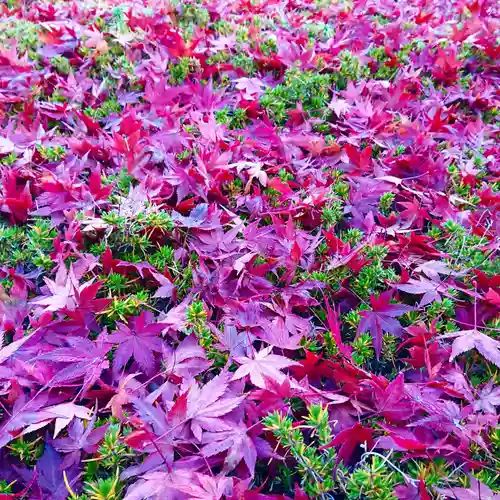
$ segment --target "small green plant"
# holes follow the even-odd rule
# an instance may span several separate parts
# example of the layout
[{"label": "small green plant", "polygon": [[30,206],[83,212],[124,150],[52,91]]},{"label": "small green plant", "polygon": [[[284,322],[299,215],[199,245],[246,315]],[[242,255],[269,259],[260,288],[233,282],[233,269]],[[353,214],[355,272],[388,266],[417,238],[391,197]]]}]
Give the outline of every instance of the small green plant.
[{"label": "small green plant", "polygon": [[393,202],[395,198],[395,194],[391,192],[385,192],[381,197],[379,203],[379,207],[382,213],[387,216],[390,214]]},{"label": "small green plant", "polygon": [[[147,205],[143,211],[136,214],[127,214],[126,211],[111,210],[101,214],[102,221],[109,226],[111,230],[106,235],[106,243],[115,250],[115,254],[131,262],[140,262],[146,259],[151,255],[151,251],[154,247],[153,240],[156,242],[159,238],[163,238],[172,230],[174,226],[169,213],[166,211],[157,209],[157,207]],[[94,248],[94,251],[99,252],[99,248]]]},{"label": "small green plant", "polygon": [[339,353],[339,349],[334,337],[333,336],[332,332],[328,331],[323,334],[323,342],[326,353],[330,356],[335,356]]},{"label": "small green plant", "polygon": [[0,165],[10,166],[14,164],[17,160],[18,158],[17,153],[13,152],[12,152],[7,155],[0,158]]},{"label": "small green plant", "polygon": [[231,108],[227,106],[222,109],[217,111],[216,112],[216,119],[217,123],[223,124],[227,125],[229,129],[243,129],[247,125],[247,121],[246,110],[243,108]]},{"label": "small green plant", "polygon": [[434,302],[429,305],[427,309],[427,314],[429,318],[433,319],[445,317],[452,318],[455,316],[455,304],[453,300],[449,298],[443,298],[442,302]]},{"label": "small green plant", "polygon": [[0,265],[5,265],[14,266],[21,262],[31,266],[40,267],[47,269],[51,269],[55,263],[48,256],[53,250],[53,242],[57,235],[57,230],[51,227],[50,223],[47,219],[37,218],[31,224],[24,226],[10,226],[0,222]]},{"label": "small green plant", "polygon": [[349,477],[347,484],[347,498],[351,500],[365,499],[368,500],[397,500],[393,493],[393,488],[398,482],[397,474],[389,470],[383,457],[371,456],[362,466],[357,468]]},{"label": "small green plant", "polygon": [[180,22],[185,25],[193,24],[202,27],[207,25],[210,20],[210,15],[208,11],[204,8],[199,6],[194,3],[187,3],[182,6],[182,10],[180,18]]},{"label": "small green plant", "polygon": [[232,63],[234,67],[243,69],[248,75],[253,75],[257,70],[257,66],[252,58],[243,53],[237,53],[232,59]]},{"label": "small green plant", "polygon": [[371,263],[364,266],[360,271],[353,281],[352,288],[361,298],[365,299],[369,298],[371,294],[377,294],[383,291],[386,287],[386,282],[396,282],[399,278],[396,272],[390,267],[385,268],[380,260],[376,260]]},{"label": "small green plant", "polygon": [[104,119],[113,113],[121,113],[122,107],[118,102],[115,97],[109,97],[97,108],[93,108],[89,107],[84,110],[85,114],[96,120]]},{"label": "small green plant", "polygon": [[39,437],[33,441],[27,440],[22,436],[11,442],[11,443],[8,447],[10,454],[18,458],[22,462],[29,466],[33,466],[40,457],[42,456],[44,447],[43,442],[43,438]]},{"label": "small green plant", "polygon": [[320,449],[330,443],[333,438],[327,408],[320,405],[311,405],[308,410],[304,425],[298,426],[294,425],[292,418],[284,415],[277,411],[266,417],[263,421],[265,428],[273,433],[279,443],[294,459],[296,463],[295,468],[300,481],[300,485],[309,496],[316,498],[323,498],[327,494],[334,491],[336,487],[333,475],[336,454],[334,448]]},{"label": "small green plant", "polygon": [[10,482],[12,483],[6,483],[8,482],[4,480],[0,480],[0,494],[11,494],[13,493],[12,488],[16,481]]},{"label": "small green plant", "polygon": [[109,426],[102,442],[98,450],[99,458],[99,466],[107,470],[114,470],[117,468],[121,468],[129,462],[131,457],[134,457],[132,450],[121,441],[122,426],[118,423],[114,423]]},{"label": "small green plant", "polygon": [[204,303],[198,300],[193,302],[188,306],[186,314],[186,321],[188,325],[196,332],[201,331],[204,327],[206,323],[207,317],[207,312]]},{"label": "small green plant", "polygon": [[360,230],[356,228],[351,228],[344,232],[342,232],[340,238],[346,243],[348,243],[353,247],[359,243],[362,239],[364,235],[364,233]]},{"label": "small green plant", "polygon": [[489,435],[489,437],[493,450],[494,453],[497,458],[500,458],[500,427],[496,427],[498,428],[492,430]]},{"label": "small green plant", "polygon": [[486,237],[481,237],[470,232],[470,230],[452,220],[448,220],[440,226],[446,238],[440,238],[437,242],[436,247],[449,255],[447,263],[454,270],[461,271],[471,269],[479,269],[488,272],[496,259],[488,259],[488,254],[480,248],[486,244]]},{"label": "small green plant", "polygon": [[84,495],[79,497],[71,490],[68,484],[67,485],[68,490],[72,499],[77,500],[120,500],[122,497],[123,486],[119,478],[119,469],[116,469],[116,472],[114,476],[106,478],[99,478],[96,480],[87,482],[84,486]]},{"label": "small green plant", "polygon": [[354,361],[360,365],[362,365],[373,359],[375,353],[373,347],[372,338],[369,333],[363,333],[357,338],[353,341],[352,345],[353,351],[352,356]]},{"label": "small green plant", "polygon": [[70,62],[66,57],[60,56],[59,55],[54,57],[50,60],[51,64],[54,68],[55,68],[57,72],[63,75],[67,75],[69,74],[71,70],[71,66]]},{"label": "small green plant", "polygon": [[358,310],[351,310],[344,315],[343,319],[346,324],[350,326],[351,329],[356,330],[361,320],[361,316]]},{"label": "small green plant", "polygon": [[339,200],[332,200],[323,208],[322,215],[322,223],[326,230],[334,226],[342,220],[344,215],[343,212],[344,207],[343,203]]},{"label": "small green plant", "polygon": [[170,83],[179,85],[187,78],[189,74],[197,72],[200,70],[200,64],[197,58],[182,57],[177,64],[171,64],[169,68],[171,77],[169,81]]},{"label": "small green plant", "polygon": [[114,273],[110,273],[105,279],[105,286],[111,294],[121,294],[128,288],[128,284],[127,279],[124,275]]},{"label": "small green plant", "polygon": [[175,260],[174,251],[173,247],[168,245],[164,245],[158,249],[154,254],[148,255],[148,261],[155,267],[160,270],[162,270],[166,267],[175,269],[177,272],[177,266]]},{"label": "small green plant", "polygon": [[398,145],[395,149],[393,153],[394,157],[400,156],[406,153],[406,147],[403,145]]},{"label": "small green plant", "polygon": [[126,297],[113,297],[109,305],[100,315],[107,320],[107,324],[113,324],[113,322],[118,321],[125,322],[128,317],[139,314],[140,310],[147,302],[149,298],[148,292],[145,290],[140,290],[133,295],[130,295]]},{"label": "small green plant", "polygon": [[[2,19],[2,23],[0,31],[0,43],[2,46],[9,45],[15,40],[19,53],[23,54],[28,52],[30,59],[37,59],[37,54],[36,50],[40,42],[40,35],[42,30],[40,25],[34,22],[22,19],[18,19],[13,16],[11,18],[7,17]],[[17,3],[12,0],[8,0],[7,5],[11,4],[13,8],[18,7]]]},{"label": "small green plant", "polygon": [[342,179],[337,179],[335,183],[333,184],[331,189],[332,189],[333,194],[337,196],[343,200],[347,200],[349,196],[350,188],[349,184],[347,182],[340,180]]},{"label": "small green plant", "polygon": [[61,161],[66,155],[66,150],[63,146],[59,145],[55,146],[49,146],[37,145],[37,149],[41,157],[46,161],[50,162],[54,162]]},{"label": "small green plant", "polygon": [[363,66],[357,56],[353,55],[349,50],[343,50],[339,55],[340,66],[338,72],[335,76],[336,84],[338,89],[342,90],[346,88],[349,81],[356,81],[363,77],[369,76],[369,70],[368,66]]},{"label": "small green plant", "polygon": [[267,112],[271,119],[280,125],[284,124],[288,118],[287,111],[295,108],[297,102],[301,102],[305,112],[319,118],[328,116],[330,113],[327,107],[330,97],[330,91],[332,84],[332,76],[329,74],[322,74],[317,72],[309,71],[304,72],[294,68],[290,68],[285,74],[284,82],[269,90],[268,88],[260,100],[261,105]]},{"label": "small green plant", "polygon": [[451,471],[450,470],[447,462],[443,459],[438,458],[431,461],[415,459],[408,463],[408,472],[413,478],[424,480],[427,485],[438,485],[445,478],[449,477]]}]

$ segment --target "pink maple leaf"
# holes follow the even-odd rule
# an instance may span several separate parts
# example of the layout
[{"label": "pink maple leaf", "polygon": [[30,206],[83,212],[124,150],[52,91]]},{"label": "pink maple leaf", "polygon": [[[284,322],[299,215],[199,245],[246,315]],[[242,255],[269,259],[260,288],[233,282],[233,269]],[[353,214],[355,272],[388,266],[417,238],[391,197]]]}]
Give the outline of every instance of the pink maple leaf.
[{"label": "pink maple leaf", "polygon": [[495,407],[500,406],[500,386],[493,387],[493,382],[491,379],[486,386],[482,388],[478,398],[474,403],[474,411],[482,411],[496,415],[496,411]]},{"label": "pink maple leaf", "polygon": [[500,500],[500,494],[496,494],[487,486],[474,477],[470,475],[470,487],[468,488],[455,487],[447,488],[435,488],[436,491],[447,498],[458,500]]},{"label": "pink maple leaf", "polygon": [[229,377],[229,373],[224,371],[215,377],[201,388],[195,381],[188,388],[186,418],[190,421],[191,430],[197,439],[201,440],[203,430],[214,431],[230,430],[232,426],[220,419],[237,407],[245,398],[245,396],[234,396],[228,391]]},{"label": "pink maple leaf", "polygon": [[489,361],[499,367],[500,367],[500,342],[492,338],[485,334],[480,332],[476,329],[448,333],[439,337],[440,338],[455,338],[455,339],[452,345],[452,351],[450,357],[450,361],[451,361],[461,354],[475,348],[481,354]]},{"label": "pink maple leaf", "polygon": [[275,380],[281,383],[285,380],[285,375],[280,370],[287,367],[294,366],[299,366],[299,363],[279,355],[271,354],[272,348],[271,346],[255,353],[254,358],[240,357],[236,357],[235,361],[241,365],[233,375],[233,380],[237,380],[249,375],[252,383],[262,389],[266,389],[266,383],[265,379],[268,378]]}]

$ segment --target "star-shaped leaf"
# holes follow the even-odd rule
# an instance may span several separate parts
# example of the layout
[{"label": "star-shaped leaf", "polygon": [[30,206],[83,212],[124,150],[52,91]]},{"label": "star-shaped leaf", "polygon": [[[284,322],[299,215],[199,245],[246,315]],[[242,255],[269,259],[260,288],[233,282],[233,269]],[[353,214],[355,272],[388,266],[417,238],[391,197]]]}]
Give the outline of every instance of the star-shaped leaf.
[{"label": "star-shaped leaf", "polygon": [[400,323],[394,318],[415,309],[409,306],[389,303],[392,297],[392,290],[381,294],[378,298],[372,295],[370,298],[372,309],[371,311],[363,310],[360,314],[362,318],[359,324],[357,332],[358,336],[365,331],[369,331],[373,338],[373,343],[378,360],[382,349],[383,331],[395,336],[401,336],[404,330]]},{"label": "star-shaped leaf", "polygon": [[237,380],[249,375],[252,383],[262,389],[266,388],[265,378],[269,378],[275,380],[281,383],[286,377],[280,370],[287,367],[294,366],[299,366],[299,363],[279,355],[271,354],[272,348],[271,346],[256,353],[254,358],[240,357],[235,358],[235,361],[241,365],[233,375],[233,380]]}]

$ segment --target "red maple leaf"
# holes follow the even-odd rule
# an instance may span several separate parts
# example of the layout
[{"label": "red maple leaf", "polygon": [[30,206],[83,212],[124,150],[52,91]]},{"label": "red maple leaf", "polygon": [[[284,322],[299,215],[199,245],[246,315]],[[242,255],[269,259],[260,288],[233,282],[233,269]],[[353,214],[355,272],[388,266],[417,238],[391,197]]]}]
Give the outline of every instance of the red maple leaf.
[{"label": "red maple leaf", "polygon": [[24,184],[23,188],[19,188],[17,182],[18,176],[11,170],[9,170],[4,173],[2,185],[2,191],[0,199],[0,210],[9,213],[13,222],[25,222],[28,217],[28,213],[33,206],[33,202],[28,183]]},{"label": "red maple leaf", "polygon": [[400,323],[394,318],[415,309],[409,306],[389,303],[394,292],[388,291],[381,294],[378,298],[373,295],[370,296],[372,311],[361,311],[360,314],[362,318],[359,324],[357,332],[357,336],[366,331],[370,332],[373,338],[373,343],[378,360],[382,349],[383,331],[395,336],[401,336],[404,330]]},{"label": "red maple leaf", "polygon": [[373,431],[371,428],[363,427],[361,424],[357,423],[355,425],[342,431],[327,445],[322,448],[325,449],[340,445],[337,456],[336,464],[337,464],[343,461],[345,465],[349,465],[353,460],[358,446],[362,446],[367,451],[373,446]]}]

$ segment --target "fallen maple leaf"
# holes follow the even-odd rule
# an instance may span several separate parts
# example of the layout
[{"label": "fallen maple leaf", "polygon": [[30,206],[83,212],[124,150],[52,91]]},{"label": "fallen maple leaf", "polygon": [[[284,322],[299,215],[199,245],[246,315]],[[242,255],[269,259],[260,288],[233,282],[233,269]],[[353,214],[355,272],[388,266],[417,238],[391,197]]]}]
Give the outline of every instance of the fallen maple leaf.
[{"label": "fallen maple leaf", "polygon": [[500,406],[500,386],[493,387],[493,382],[491,379],[486,386],[482,389],[477,400],[475,401],[473,406],[475,411],[482,411],[496,415],[496,411],[495,407]]},{"label": "fallen maple leaf", "polygon": [[170,298],[175,288],[175,287],[172,283],[168,278],[161,274],[152,272],[153,277],[160,285],[160,286],[155,293],[153,297],[156,298]]},{"label": "fallen maple leaf", "polygon": [[347,465],[351,463],[355,451],[358,445],[364,446],[367,452],[373,445],[373,433],[372,429],[365,427],[358,423],[355,424],[355,425],[342,431],[327,445],[321,449],[325,449],[341,445],[340,446],[337,456],[336,465],[342,461]]},{"label": "fallen maple leaf", "polygon": [[286,376],[280,370],[287,367],[294,366],[299,366],[299,363],[279,355],[271,354],[272,345],[255,353],[255,358],[240,357],[236,357],[235,361],[241,365],[234,374],[232,379],[237,380],[249,375],[252,383],[262,389],[266,388],[265,378],[267,377],[282,383]]},{"label": "fallen maple leaf", "polygon": [[57,451],[62,452],[66,454],[63,460],[63,467],[67,468],[80,463],[82,449],[85,453],[92,453],[97,452],[98,444],[103,438],[108,428],[108,424],[103,425],[94,429],[95,420],[98,412],[94,412],[92,418],[85,426],[81,418],[76,418],[68,429],[68,437],[64,437],[54,440],[52,444]]},{"label": "fallen maple leaf", "polygon": [[481,482],[473,476],[469,476],[471,486],[468,488],[453,487],[449,488],[441,488],[435,487],[435,490],[446,497],[456,500],[500,500],[500,494],[495,494],[488,486]]},{"label": "fallen maple leaf", "polygon": [[373,295],[370,296],[372,311],[364,310],[360,312],[361,318],[357,332],[357,336],[366,331],[370,332],[373,338],[373,343],[378,360],[382,349],[383,331],[395,336],[401,336],[404,330],[400,323],[394,318],[415,309],[409,306],[397,304],[391,304],[390,301],[392,297],[392,291],[388,291],[381,294],[378,298]]},{"label": "fallen maple leaf", "polygon": [[127,325],[118,322],[118,328],[115,333],[107,336],[106,340],[119,346],[114,354],[113,363],[114,372],[118,373],[132,357],[138,365],[147,375],[151,375],[155,368],[155,361],[154,352],[162,352],[162,339],[158,336],[164,328],[163,324],[154,322],[154,317],[152,313],[143,310],[140,316],[131,318]]},{"label": "fallen maple leaf", "polygon": [[485,334],[480,332],[476,329],[448,333],[439,337],[442,339],[451,338],[455,338],[455,339],[452,345],[452,351],[449,360],[451,361],[461,354],[474,348],[489,361],[499,367],[500,367],[500,342],[492,338]]},{"label": "fallen maple leaf", "polygon": [[91,410],[83,406],[80,406],[73,403],[63,403],[52,407],[44,408],[39,415],[39,421],[30,425],[24,430],[22,434],[27,434],[43,427],[54,421],[55,422],[54,431],[54,438],[76,417],[81,419],[90,420]]},{"label": "fallen maple leaf", "polygon": [[205,433],[203,437],[203,441],[205,445],[202,449],[202,454],[208,458],[227,450],[229,450],[225,460],[225,471],[230,472],[243,460],[251,474],[253,475],[257,457],[257,451],[254,440],[249,434],[248,429],[244,423],[240,422],[238,425],[234,425],[230,430],[226,431]]},{"label": "fallen maple leaf", "polygon": [[197,383],[193,382],[188,389],[186,418],[190,421],[191,430],[197,439],[201,441],[203,430],[216,431],[228,430],[232,427],[220,418],[232,411],[235,408],[244,400],[246,396],[238,396],[234,397],[226,394],[228,392],[229,376],[229,372],[223,371],[202,387],[199,387]]}]

